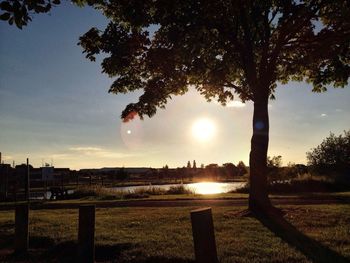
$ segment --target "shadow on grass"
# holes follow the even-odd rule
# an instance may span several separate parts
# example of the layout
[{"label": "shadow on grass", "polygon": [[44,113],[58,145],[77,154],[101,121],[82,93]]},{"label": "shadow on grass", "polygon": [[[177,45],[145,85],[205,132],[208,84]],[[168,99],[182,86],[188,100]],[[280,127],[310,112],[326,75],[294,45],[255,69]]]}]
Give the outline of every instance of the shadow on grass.
[{"label": "shadow on grass", "polygon": [[43,249],[53,247],[55,243],[53,239],[48,237],[42,236],[29,236],[29,248],[36,249]]},{"label": "shadow on grass", "polygon": [[[52,260],[56,262],[78,262],[77,255],[77,241],[68,241],[57,244],[49,249],[45,251],[45,253],[40,256],[42,260],[48,261]],[[108,245],[96,245],[95,250],[95,262],[118,262],[120,258],[123,251],[134,247],[134,245],[127,243],[120,243],[122,244]]]},{"label": "shadow on grass", "polygon": [[46,250],[43,254],[40,255],[40,257],[43,262],[45,261],[50,262],[48,261],[63,262],[76,262],[77,244],[76,242],[72,241],[65,241],[67,242],[62,242],[55,245]]},{"label": "shadow on grass", "polygon": [[95,249],[95,261],[98,262],[103,262],[108,261],[109,263],[112,259],[113,262],[118,262],[118,259],[120,259],[122,252],[132,248],[136,246],[130,243],[119,243],[121,244],[107,245],[97,245]]},{"label": "shadow on grass", "polygon": [[194,261],[193,260],[189,260],[178,258],[173,258],[155,257],[150,257],[144,260],[134,261],[130,261],[130,263],[132,262],[139,263],[194,263]]},{"label": "shadow on grass", "polygon": [[[1,238],[5,238],[7,247],[10,249],[6,255],[0,255],[0,262],[4,261],[7,262],[65,262],[69,263],[78,262],[77,253],[77,241],[68,241],[55,244],[54,240],[48,237],[36,236],[31,236],[29,242],[30,244],[28,253],[24,254],[17,254],[13,253],[13,237],[9,235],[7,236],[2,235]],[[135,244],[129,243],[119,243],[121,244],[109,245],[96,245],[95,250],[95,262],[111,262],[134,263],[192,263],[194,261],[177,258],[152,257],[137,253],[135,258],[124,257],[123,252],[135,248]]]},{"label": "shadow on grass", "polygon": [[12,247],[14,243],[14,239],[13,234],[5,233],[0,232],[0,248],[7,248]]},{"label": "shadow on grass", "polygon": [[349,263],[350,261],[349,259],[334,251],[313,239],[307,236],[301,232],[291,224],[281,215],[273,213],[275,214],[255,214],[255,216],[262,224],[279,237],[286,242],[304,254],[307,258],[313,262],[318,263],[327,263],[331,262],[344,263]]},{"label": "shadow on grass", "polygon": [[176,258],[155,257],[151,257],[141,254],[137,253],[136,257],[131,259],[127,257],[125,259],[121,252],[129,250],[135,247],[135,244],[127,243],[120,243],[122,244],[110,245],[106,245],[102,246],[100,245],[96,246],[95,261],[98,262],[110,262],[133,263],[193,263],[193,261]]}]

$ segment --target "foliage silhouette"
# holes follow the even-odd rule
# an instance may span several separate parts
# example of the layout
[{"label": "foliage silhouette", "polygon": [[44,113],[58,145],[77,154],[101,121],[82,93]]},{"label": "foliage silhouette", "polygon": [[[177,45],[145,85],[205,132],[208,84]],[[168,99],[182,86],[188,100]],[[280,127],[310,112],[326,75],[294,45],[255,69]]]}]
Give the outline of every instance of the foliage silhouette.
[{"label": "foliage silhouette", "polygon": [[237,94],[243,102],[251,99],[254,103],[253,128],[250,157],[250,180],[251,188],[249,206],[251,210],[267,209],[272,208],[267,191],[267,169],[266,165],[269,136],[268,100],[273,97],[278,82],[286,83],[290,80],[307,81],[313,85],[313,91],[318,92],[325,91],[327,85],[332,84],[336,87],[344,87],[347,83],[350,72],[349,62],[350,58],[350,23],[348,18],[350,14],[350,5],[348,1],[243,1],[144,1],[108,2],[96,4],[95,7],[102,11],[110,22],[104,31],[93,28],[80,38],[80,44],[83,48],[87,58],[93,61],[99,53],[106,53],[102,63],[103,72],[116,79],[109,89],[110,93],[125,93],[139,89],[144,91],[138,102],[129,104],[121,115],[125,122],[137,116],[153,116],[159,108],[164,108],[167,102],[172,96],[185,94],[191,85],[209,101],[215,98],[224,105]]},{"label": "foliage silhouette", "polygon": [[243,161],[239,161],[239,163],[237,165],[238,172],[238,176],[242,176],[246,174],[248,171],[246,166]]},{"label": "foliage silhouette", "polygon": [[342,177],[349,176],[350,164],[350,130],[348,131],[344,131],[344,136],[342,135],[336,136],[332,133],[318,146],[307,153],[308,164],[319,174],[324,174],[328,175],[334,173],[338,176]]}]

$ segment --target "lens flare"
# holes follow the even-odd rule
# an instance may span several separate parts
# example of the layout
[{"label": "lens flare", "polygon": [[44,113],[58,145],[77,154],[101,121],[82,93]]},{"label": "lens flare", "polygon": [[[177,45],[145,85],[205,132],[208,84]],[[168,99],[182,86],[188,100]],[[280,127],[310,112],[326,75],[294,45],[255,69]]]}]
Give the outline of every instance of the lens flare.
[{"label": "lens flare", "polygon": [[209,119],[205,118],[200,119],[196,120],[192,126],[192,134],[194,138],[198,140],[203,142],[208,141],[215,135],[216,129],[214,122]]},{"label": "lens flare", "polygon": [[120,136],[125,146],[130,149],[138,149],[141,145],[142,147],[144,134],[142,122],[139,118],[134,118],[134,119],[127,122],[123,122],[121,123],[120,132]]}]

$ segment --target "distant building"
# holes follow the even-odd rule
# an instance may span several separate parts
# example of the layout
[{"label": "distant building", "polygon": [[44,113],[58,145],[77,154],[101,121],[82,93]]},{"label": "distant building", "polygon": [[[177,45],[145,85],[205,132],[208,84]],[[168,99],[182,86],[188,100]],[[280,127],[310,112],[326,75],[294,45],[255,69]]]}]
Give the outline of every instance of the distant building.
[{"label": "distant building", "polygon": [[55,168],[52,166],[46,165],[43,167],[41,167],[41,180],[51,181],[55,179],[54,172],[55,174]]},{"label": "distant building", "polygon": [[102,173],[115,173],[122,169],[127,173],[130,175],[141,175],[149,173],[153,170],[152,168],[140,167],[130,167],[132,168],[124,167],[104,167],[106,168],[94,169],[82,169],[78,172],[85,173],[99,174]]},{"label": "distant building", "polygon": [[[30,180],[33,181],[37,181],[41,182],[46,181],[53,181],[60,180],[63,176],[67,176],[71,173],[69,168],[56,168],[47,164],[43,167],[37,168],[35,168],[30,165],[29,168]],[[17,165],[15,168],[15,174],[17,179],[20,180],[26,176],[27,168],[28,167],[24,164],[20,164],[22,165]]]}]

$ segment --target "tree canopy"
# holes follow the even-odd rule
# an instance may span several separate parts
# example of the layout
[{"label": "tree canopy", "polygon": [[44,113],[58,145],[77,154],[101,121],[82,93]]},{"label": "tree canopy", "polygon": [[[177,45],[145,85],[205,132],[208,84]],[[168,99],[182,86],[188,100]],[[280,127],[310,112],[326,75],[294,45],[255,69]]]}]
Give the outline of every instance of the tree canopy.
[{"label": "tree canopy", "polygon": [[174,95],[183,95],[191,85],[209,100],[215,98],[224,104],[236,94],[242,101],[251,100],[266,96],[273,97],[277,81],[284,83],[290,80],[305,80],[313,84],[313,90],[318,92],[326,90],[328,84],[341,87],[347,84],[350,71],[349,63],[350,55],[349,49],[350,38],[349,1],[179,1],[107,1],[97,5],[111,21],[104,31],[93,28],[79,39],[88,59],[95,60],[96,55],[103,53],[107,54],[102,63],[104,73],[116,78],[109,91],[113,93],[124,93],[140,89],[145,90],[138,102],[129,104],[122,114],[122,118],[132,117],[134,112],[141,116],[146,115],[151,116],[156,113],[157,107],[163,108],[168,100]]},{"label": "tree canopy", "polygon": [[336,87],[344,87],[348,82],[350,70],[350,3],[345,0],[330,0],[244,1],[234,1],[150,0],[136,1],[106,1],[95,5],[111,21],[103,31],[94,27],[80,38],[80,43],[88,59],[95,61],[97,55],[104,54],[102,65],[103,72],[115,79],[108,92],[113,93],[125,93],[141,89],[143,93],[137,102],[128,104],[121,116],[126,122],[137,115],[141,118],[146,115],[150,117],[155,114],[158,108],[164,108],[168,100],[177,95],[184,95],[192,86],[209,101],[215,99],[224,105],[236,95],[243,101],[252,100],[254,104],[253,123],[250,158],[250,182],[249,209],[256,211],[266,211],[273,207],[268,197],[267,180],[267,157],[269,133],[268,100],[273,97],[278,82],[286,83],[290,80],[304,80],[312,84],[315,92],[325,91],[330,84]]},{"label": "tree canopy", "polygon": [[344,131],[344,135],[340,134],[339,137],[332,133],[326,138],[322,142],[321,144],[307,152],[307,157],[308,163],[317,173],[322,174],[328,174],[337,173],[341,175],[345,173],[349,174],[350,166],[350,130],[348,131]]}]

